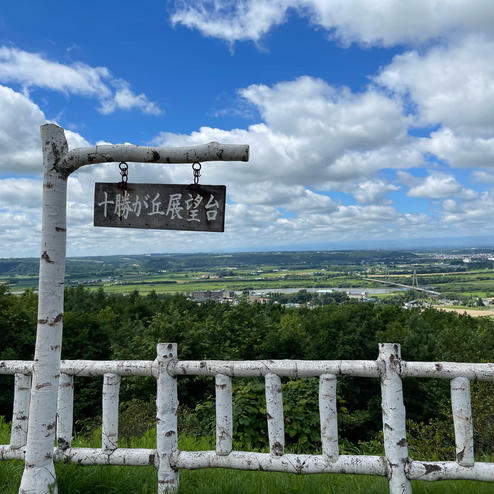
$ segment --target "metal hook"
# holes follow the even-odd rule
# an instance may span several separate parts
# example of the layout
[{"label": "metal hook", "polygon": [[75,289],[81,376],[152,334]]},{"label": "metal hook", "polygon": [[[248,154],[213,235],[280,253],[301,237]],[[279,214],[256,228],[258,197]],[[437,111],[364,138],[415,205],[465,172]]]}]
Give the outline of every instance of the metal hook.
[{"label": "metal hook", "polygon": [[121,181],[121,186],[124,190],[127,186],[128,178],[128,172],[127,174],[128,168],[128,164],[125,162],[121,162],[119,165],[120,173],[122,178]]},{"label": "metal hook", "polygon": [[[192,164],[193,174],[194,184],[199,184],[199,177],[201,176],[200,171],[202,167],[201,163],[197,162],[195,162]],[[197,164],[197,168],[196,166]]]}]

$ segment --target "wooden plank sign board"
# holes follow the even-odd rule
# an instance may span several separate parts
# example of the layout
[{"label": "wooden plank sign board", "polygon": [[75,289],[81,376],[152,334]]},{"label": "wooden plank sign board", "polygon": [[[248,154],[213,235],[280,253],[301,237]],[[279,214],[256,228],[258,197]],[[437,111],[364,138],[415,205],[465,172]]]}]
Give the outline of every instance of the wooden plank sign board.
[{"label": "wooden plank sign board", "polygon": [[155,229],[220,232],[224,232],[224,222],[226,187],[222,185],[205,185],[193,184],[189,185],[173,184],[139,184],[127,183],[124,188],[121,183],[96,183],[94,199],[94,226],[105,227]]}]

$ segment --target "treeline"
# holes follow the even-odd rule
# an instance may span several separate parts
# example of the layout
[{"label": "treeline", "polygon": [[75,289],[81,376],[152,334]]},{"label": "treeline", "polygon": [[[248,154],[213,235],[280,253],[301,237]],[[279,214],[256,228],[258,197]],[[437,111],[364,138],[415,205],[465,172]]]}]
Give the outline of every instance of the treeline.
[{"label": "treeline", "polygon": [[[379,341],[401,343],[403,358],[407,360],[480,362],[492,360],[494,345],[493,322],[485,318],[477,318],[432,310],[404,310],[399,306],[356,303],[328,296],[327,305],[308,308],[290,309],[274,303],[229,305],[212,302],[199,305],[181,296],[138,295],[137,291],[128,296],[108,295],[102,291],[90,292],[79,286],[66,289],[62,359],[155,359],[157,342],[177,342],[180,359],[376,359]],[[340,431],[342,439],[353,443],[374,438],[381,428],[380,389],[378,379],[340,378],[338,390]],[[7,293],[4,287],[0,287],[0,360],[13,359],[32,360],[35,340],[37,297],[32,291],[16,297]],[[309,380],[285,380],[287,442],[314,444],[318,442],[317,417],[317,381]],[[214,382],[208,378],[179,378],[180,424],[185,431],[204,434],[213,431],[214,415]],[[234,380],[234,411],[237,421],[235,434],[249,444],[258,444],[265,433],[263,389],[260,380]],[[407,379],[405,383],[407,414],[416,424],[425,423],[447,414],[449,391],[448,381]],[[151,423],[154,415],[155,379],[123,378],[121,392],[122,424]],[[101,379],[76,378],[75,407],[76,430],[93,425],[95,419],[101,412]],[[11,415],[13,378],[0,375],[0,415]],[[493,420],[484,418],[489,429]]]}]

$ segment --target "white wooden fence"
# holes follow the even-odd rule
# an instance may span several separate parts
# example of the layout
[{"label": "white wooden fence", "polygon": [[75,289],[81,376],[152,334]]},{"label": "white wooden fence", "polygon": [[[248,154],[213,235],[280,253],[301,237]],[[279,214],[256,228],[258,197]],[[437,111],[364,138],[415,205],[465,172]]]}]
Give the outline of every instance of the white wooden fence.
[{"label": "white wooden fence", "polygon": [[[494,481],[494,463],[474,462],[473,433],[470,399],[470,380],[494,381],[494,364],[401,361],[400,345],[387,343],[379,344],[378,360],[337,361],[268,360],[256,361],[177,361],[177,344],[165,343],[157,346],[157,358],[153,361],[62,361],[59,383],[57,423],[57,443],[53,455],[55,461],[74,462],[86,465],[118,465],[155,466],[158,471],[158,494],[177,492],[179,469],[224,468],[286,472],[302,474],[327,473],[360,474],[384,476],[389,480],[390,494],[407,494],[412,492],[410,480],[464,479]],[[402,381],[405,377],[449,379],[451,384],[451,399],[456,442],[456,461],[423,462],[410,459],[408,453]],[[380,378],[385,456],[355,455],[340,455],[338,444],[336,385],[338,376],[352,376]],[[214,376],[216,381],[216,451],[182,451],[178,449],[177,412],[177,376],[185,375]],[[318,376],[320,380],[319,396],[322,454],[312,455],[284,454],[284,426],[281,379],[285,376],[300,378]],[[157,379],[157,449],[127,449],[117,447],[119,390],[121,376],[151,376]],[[243,452],[232,450],[232,377],[265,377],[266,408],[270,453]],[[103,408],[101,448],[79,448],[71,446],[73,417],[73,376],[103,376]],[[31,380],[33,361],[0,361],[0,374],[15,374],[15,388],[11,437],[9,445],[0,445],[0,460],[25,459]]]}]

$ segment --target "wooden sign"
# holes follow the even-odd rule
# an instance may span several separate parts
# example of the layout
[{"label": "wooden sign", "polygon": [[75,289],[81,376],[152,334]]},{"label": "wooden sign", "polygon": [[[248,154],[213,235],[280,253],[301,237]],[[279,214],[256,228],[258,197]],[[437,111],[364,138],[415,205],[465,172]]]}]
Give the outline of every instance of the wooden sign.
[{"label": "wooden sign", "polygon": [[178,230],[197,231],[224,232],[224,222],[226,187],[222,185],[204,185],[194,184],[190,185],[172,184],[139,184],[127,183],[124,188],[121,183],[96,183],[94,199],[94,226],[107,227]]}]

